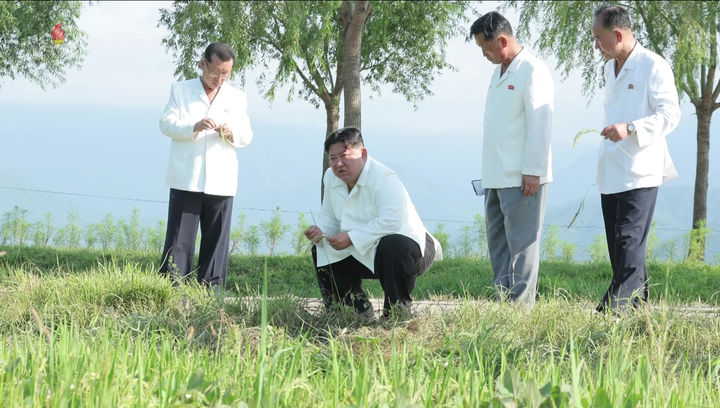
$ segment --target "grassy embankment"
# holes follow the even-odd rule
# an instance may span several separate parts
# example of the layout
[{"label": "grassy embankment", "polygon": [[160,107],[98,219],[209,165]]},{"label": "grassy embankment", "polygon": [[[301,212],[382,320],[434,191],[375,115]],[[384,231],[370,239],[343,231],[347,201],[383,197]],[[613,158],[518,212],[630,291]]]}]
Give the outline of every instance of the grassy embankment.
[{"label": "grassy embankment", "polygon": [[488,301],[489,268],[486,262],[451,260],[438,264],[419,281],[418,296],[457,297],[459,305],[453,310],[422,315],[405,322],[361,323],[350,312],[334,316],[308,314],[293,295],[316,296],[309,259],[268,258],[268,274],[263,273],[264,258],[233,258],[233,279],[252,296],[262,293],[263,276],[268,276],[268,292],[276,297],[266,302],[225,304],[194,284],[174,288],[152,269],[153,256],[115,255],[115,261],[95,261],[96,254],[10,249],[0,264],[0,406],[307,406],[500,406],[514,402],[520,406],[688,406],[713,407],[720,399],[720,317],[680,314],[666,303],[717,303],[718,267],[653,266],[653,283],[670,283],[652,290],[657,307],[653,312],[616,318],[592,314],[588,306],[604,288],[609,278],[608,265],[543,264],[542,298],[532,311]]},{"label": "grassy embankment", "polygon": [[[269,275],[269,296],[290,294],[300,297],[319,297],[311,258],[292,256],[230,256],[227,290],[241,294],[258,292],[262,284],[263,266],[267,263]],[[70,273],[94,269],[101,265],[113,264],[118,265],[129,263],[146,270],[157,270],[160,255],[152,253],[112,252],[104,253],[98,250],[61,250],[46,248],[8,248],[1,249],[9,253],[0,262],[6,265],[44,273],[58,270]],[[489,259],[475,259],[451,258],[434,264],[428,272],[420,277],[413,295],[417,299],[489,298],[493,297],[492,274]],[[720,265],[669,263],[649,263],[651,282],[651,299],[656,300],[668,290],[666,301],[672,304],[701,304],[720,305]],[[541,264],[539,280],[539,292],[541,297],[550,298],[558,296],[591,301],[599,300],[608,287],[612,274],[609,263],[574,263],[555,261],[546,261]],[[382,291],[377,281],[368,281],[366,287],[373,297],[381,297]]]}]

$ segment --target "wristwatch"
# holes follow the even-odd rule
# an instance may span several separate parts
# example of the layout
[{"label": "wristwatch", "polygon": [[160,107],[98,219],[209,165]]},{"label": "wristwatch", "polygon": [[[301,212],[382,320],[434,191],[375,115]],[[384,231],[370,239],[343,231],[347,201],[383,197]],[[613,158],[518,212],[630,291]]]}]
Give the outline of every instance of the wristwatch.
[{"label": "wristwatch", "polygon": [[634,136],[636,135],[636,129],[632,122],[628,122],[627,125],[627,130],[629,135]]}]

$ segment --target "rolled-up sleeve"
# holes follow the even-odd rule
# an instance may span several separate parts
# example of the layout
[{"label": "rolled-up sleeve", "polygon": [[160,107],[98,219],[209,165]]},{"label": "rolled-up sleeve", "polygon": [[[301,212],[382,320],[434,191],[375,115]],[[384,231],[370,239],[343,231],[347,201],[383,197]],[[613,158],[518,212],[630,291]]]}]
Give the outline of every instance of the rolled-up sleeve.
[{"label": "rolled-up sleeve", "polygon": [[522,166],[522,174],[544,177],[548,177],[550,165],[550,152],[553,122],[554,100],[554,89],[553,80],[549,72],[545,67],[535,66],[524,95],[524,103],[526,117],[527,135]]},{"label": "rolled-up sleeve", "polygon": [[682,115],[679,106],[678,95],[672,70],[669,64],[664,59],[660,63],[656,63],[651,74],[648,91],[648,102],[653,113],[647,116],[631,121],[636,128],[637,142],[640,147],[648,146],[658,139],[666,136],[676,128]]},{"label": "rolled-up sleeve", "polygon": [[180,111],[181,103],[181,95],[179,95],[178,83],[171,85],[170,97],[159,122],[160,129],[163,134],[173,139],[181,141],[191,141],[196,138],[197,134],[193,132],[195,123],[187,118],[183,118]]}]

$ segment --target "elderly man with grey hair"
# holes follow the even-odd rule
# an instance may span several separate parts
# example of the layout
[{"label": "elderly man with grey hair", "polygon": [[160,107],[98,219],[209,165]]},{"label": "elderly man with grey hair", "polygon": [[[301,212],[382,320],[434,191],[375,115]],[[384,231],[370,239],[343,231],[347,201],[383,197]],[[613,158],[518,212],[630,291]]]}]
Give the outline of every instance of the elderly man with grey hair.
[{"label": "elderly man with grey hair", "polygon": [[668,151],[666,136],[676,128],[681,117],[673,72],[668,62],[660,56],[644,48],[633,36],[628,12],[620,6],[602,6],[595,11],[595,20],[591,30],[595,41],[595,46],[607,61],[604,67],[605,90],[603,127],[601,134],[604,139],[600,147],[597,178],[597,184],[600,194],[610,261],[613,271],[612,282],[596,310],[604,311],[622,308],[628,305],[639,307],[648,300],[648,276],[645,260],[647,239],[653,216],[659,185],[678,176]]}]

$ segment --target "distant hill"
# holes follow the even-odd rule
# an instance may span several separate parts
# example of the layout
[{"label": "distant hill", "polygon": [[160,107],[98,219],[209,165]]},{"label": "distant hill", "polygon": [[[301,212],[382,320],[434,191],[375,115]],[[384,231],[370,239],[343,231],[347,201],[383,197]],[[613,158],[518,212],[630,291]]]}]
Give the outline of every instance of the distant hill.
[{"label": "distant hill", "polygon": [[[0,188],[0,214],[10,211],[15,205],[27,210],[30,221],[40,220],[49,211],[56,225],[63,226],[71,212],[77,212],[80,224],[100,222],[107,212],[118,218],[128,219],[133,207],[139,208],[143,223],[150,227],[166,217],[168,193],[164,183],[170,141],[157,130],[158,111],[100,108],[83,111],[72,107],[57,108],[38,121],[33,112],[6,105],[3,112],[18,119],[9,125],[8,134],[33,134],[33,143],[21,138],[3,138],[0,186],[126,198],[114,199],[13,190]],[[462,228],[472,224],[475,214],[483,214],[483,199],[473,194],[469,180],[480,177],[481,138],[471,129],[464,133],[440,134],[432,130],[407,132],[368,125],[366,144],[371,155],[394,169],[406,186],[421,216],[431,231],[442,223],[454,242],[462,238]],[[255,138],[251,145],[238,151],[239,167],[238,194],[234,200],[234,216],[245,213],[247,226],[269,218],[274,208],[281,208],[285,224],[297,225],[298,212],[308,212],[307,221],[311,222],[310,212],[319,212],[323,122],[313,123],[299,130],[291,123],[254,121]],[[597,189],[594,185],[597,155],[593,149],[581,154],[565,150],[554,157],[554,180],[549,189],[545,225],[561,225],[560,238],[576,244],[578,260],[586,257],[585,250],[595,237],[604,233]],[[685,129],[670,140],[672,154],[682,178],[661,187],[656,211],[657,233],[661,241],[674,240],[680,245],[689,228],[692,209],[692,180],[694,176],[694,145],[691,131]],[[715,262],[720,254],[720,216],[717,212],[720,190],[712,187],[708,196],[709,227],[714,231],[710,238],[707,260]],[[720,150],[715,148],[711,161],[711,186],[717,179]],[[586,193],[585,207],[570,230],[565,229]],[[560,149],[572,137],[556,142]]]},{"label": "distant hill", "polygon": [[[560,235],[561,239],[575,243],[580,253],[590,245],[595,237],[604,233],[599,195],[596,190],[590,193],[585,200],[584,207],[570,229],[566,229],[576,212],[582,200],[582,196],[578,196],[572,199],[568,199],[566,203],[549,207],[546,214],[545,225],[555,224],[561,227]],[[672,186],[668,184],[660,188],[654,218],[656,225],[656,233],[661,244],[668,241],[673,240],[682,248],[685,244],[685,237],[691,226],[693,186]],[[709,206],[709,216],[710,222],[708,226],[711,230],[706,257],[707,262],[717,262],[720,255],[720,220],[714,206]],[[709,189],[708,204],[720,202],[720,188]]]}]

